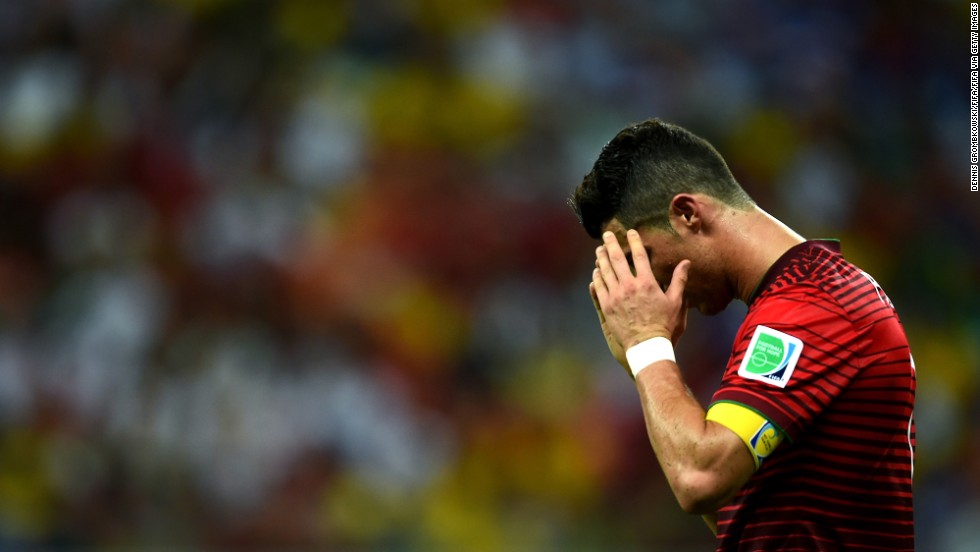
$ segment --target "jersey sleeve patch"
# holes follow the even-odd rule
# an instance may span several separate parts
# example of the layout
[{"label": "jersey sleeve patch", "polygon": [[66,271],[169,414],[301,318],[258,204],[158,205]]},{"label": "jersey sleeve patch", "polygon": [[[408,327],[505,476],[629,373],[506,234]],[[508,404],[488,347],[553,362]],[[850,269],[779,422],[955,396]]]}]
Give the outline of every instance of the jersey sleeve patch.
[{"label": "jersey sleeve patch", "polygon": [[760,466],[763,460],[770,456],[784,438],[784,433],[771,422],[755,411],[739,404],[727,402],[720,402],[712,405],[707,412],[706,419],[720,424],[734,432],[748,448],[753,458],[757,470]]},{"label": "jersey sleeve patch", "polygon": [[764,382],[781,388],[785,388],[791,377],[800,357],[803,347],[802,341],[795,337],[760,324],[755,330],[738,371],[738,375],[745,378]]}]

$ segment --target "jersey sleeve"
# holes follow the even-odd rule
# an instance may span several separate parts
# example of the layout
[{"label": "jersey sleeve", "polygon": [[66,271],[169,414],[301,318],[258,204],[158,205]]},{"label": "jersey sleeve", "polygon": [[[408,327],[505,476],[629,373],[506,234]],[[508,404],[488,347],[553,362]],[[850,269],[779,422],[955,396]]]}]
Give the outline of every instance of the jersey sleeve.
[{"label": "jersey sleeve", "polygon": [[819,293],[812,295],[789,295],[782,297],[770,297],[760,308],[750,310],[736,337],[731,356],[719,389],[712,398],[712,406],[722,403],[731,403],[745,407],[760,414],[791,440],[797,439],[846,387],[858,371],[852,351],[858,346],[859,336],[855,335],[852,324],[844,312],[829,300],[821,300]]}]

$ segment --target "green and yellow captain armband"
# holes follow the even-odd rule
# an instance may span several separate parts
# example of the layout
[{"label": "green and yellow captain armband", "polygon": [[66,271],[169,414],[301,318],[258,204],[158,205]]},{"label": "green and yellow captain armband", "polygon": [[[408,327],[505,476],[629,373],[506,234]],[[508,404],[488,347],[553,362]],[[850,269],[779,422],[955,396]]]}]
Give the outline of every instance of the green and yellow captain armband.
[{"label": "green and yellow captain armband", "polygon": [[738,435],[748,448],[758,469],[765,458],[769,457],[785,437],[784,433],[771,422],[756,411],[740,404],[727,402],[720,402],[712,405],[707,412],[706,419],[723,425]]}]

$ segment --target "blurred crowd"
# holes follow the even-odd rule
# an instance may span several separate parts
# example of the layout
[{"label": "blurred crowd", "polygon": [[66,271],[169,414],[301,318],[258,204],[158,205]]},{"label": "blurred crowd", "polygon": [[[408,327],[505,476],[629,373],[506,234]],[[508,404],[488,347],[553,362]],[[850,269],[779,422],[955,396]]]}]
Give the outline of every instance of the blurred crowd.
[{"label": "blurred crowd", "polygon": [[[980,194],[968,190],[967,3],[955,1],[790,4],[753,1],[537,0],[9,0],[0,3],[0,550],[672,550],[711,550],[708,529],[676,506],[650,450],[631,380],[607,353],[587,291],[593,246],[564,202],[606,141],[625,124],[655,116],[684,125],[712,141],[759,205],[806,236],[841,238],[845,255],[875,276],[893,298],[909,334],[918,371],[917,531],[920,550],[976,551],[980,499],[980,249]],[[745,306],[737,304],[712,319],[694,314],[677,354],[694,393],[706,402],[717,385]]]}]

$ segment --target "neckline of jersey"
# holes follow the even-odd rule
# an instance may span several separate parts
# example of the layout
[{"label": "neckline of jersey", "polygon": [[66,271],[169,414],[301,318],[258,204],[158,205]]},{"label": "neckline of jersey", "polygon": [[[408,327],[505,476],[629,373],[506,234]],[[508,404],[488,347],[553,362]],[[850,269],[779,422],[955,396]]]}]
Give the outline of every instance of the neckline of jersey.
[{"label": "neckline of jersey", "polygon": [[771,265],[753,291],[747,303],[750,307],[755,300],[795,258],[801,255],[807,250],[814,248],[824,249],[836,254],[841,254],[840,239],[830,238],[807,240],[792,247],[785,252]]}]

